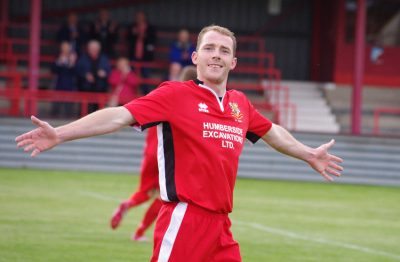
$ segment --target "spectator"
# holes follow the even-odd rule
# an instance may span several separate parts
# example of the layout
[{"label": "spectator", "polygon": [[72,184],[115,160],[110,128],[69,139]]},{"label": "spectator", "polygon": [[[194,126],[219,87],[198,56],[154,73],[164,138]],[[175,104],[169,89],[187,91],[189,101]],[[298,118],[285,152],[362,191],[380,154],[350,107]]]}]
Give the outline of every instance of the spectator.
[{"label": "spectator", "polygon": [[57,39],[60,43],[64,41],[65,41],[69,42],[73,50],[79,55],[80,55],[82,50],[87,42],[88,38],[88,36],[84,31],[78,20],[78,18],[77,14],[72,12],[68,14],[67,20],[60,28],[57,33]]},{"label": "spectator", "polygon": [[110,99],[109,106],[116,106],[125,104],[138,97],[138,79],[135,73],[131,69],[129,59],[122,57],[117,60],[116,69],[112,70],[108,80],[112,90],[111,89],[112,94]]},{"label": "spectator", "polygon": [[[55,85],[55,90],[66,91],[76,91],[76,84],[75,67],[77,56],[69,42],[65,41],[60,44],[60,53],[52,67],[52,71],[56,78]],[[68,117],[73,116],[73,104],[66,102],[57,102],[53,104],[52,111],[52,116],[57,117],[66,116]]]},{"label": "spectator", "polygon": [[130,49],[130,56],[132,60],[137,61],[154,61],[154,53],[156,41],[156,31],[154,27],[148,23],[147,18],[145,12],[140,11],[135,14],[135,21],[131,28],[129,39],[131,44]]},{"label": "spectator", "polygon": [[117,34],[116,41],[114,47],[114,52],[116,57],[129,57],[129,42],[128,38],[129,36],[129,32],[130,26],[119,26],[117,30]]},{"label": "spectator", "polygon": [[[135,21],[130,30],[129,40],[130,44],[129,52],[130,54],[130,58],[134,61],[141,61],[148,62],[154,60],[154,55],[156,40],[156,31],[154,27],[148,23],[147,18],[145,12],[140,11],[135,14]],[[148,78],[150,75],[150,69],[142,66],[141,71],[141,76],[144,78]],[[141,90],[144,95],[150,92],[150,89],[148,85],[142,85]]]},{"label": "spectator", "polygon": [[[101,46],[99,42],[95,40],[91,40],[87,45],[87,54],[84,54],[78,61],[77,65],[77,69],[79,80],[79,87],[80,91],[93,92],[108,92],[108,85],[107,81],[111,68],[109,61],[106,55],[101,54]],[[89,105],[89,112],[92,112],[98,109],[98,105]]]},{"label": "spectator", "polygon": [[171,45],[169,57],[170,61],[169,74],[169,79],[174,81],[178,79],[181,72],[183,68],[189,65],[192,65],[191,54],[195,51],[195,47],[190,41],[190,36],[189,31],[185,29],[181,29],[178,33],[177,37],[177,41]]},{"label": "spectator", "polygon": [[114,57],[114,45],[116,41],[117,35],[117,24],[111,20],[109,12],[105,9],[101,9],[99,12],[98,17],[92,26],[91,31],[91,35],[92,39],[98,40],[101,44],[103,52],[109,57]]}]

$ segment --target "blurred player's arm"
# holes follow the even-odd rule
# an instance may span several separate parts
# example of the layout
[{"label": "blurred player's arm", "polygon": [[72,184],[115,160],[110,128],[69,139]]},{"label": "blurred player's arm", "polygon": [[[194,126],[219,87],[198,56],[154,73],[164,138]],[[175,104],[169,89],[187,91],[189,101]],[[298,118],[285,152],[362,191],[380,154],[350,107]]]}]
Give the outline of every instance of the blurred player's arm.
[{"label": "blurred player's arm", "polygon": [[336,142],[332,139],[331,141],[316,148],[309,147],[296,140],[287,130],[280,126],[273,124],[272,128],[261,138],[269,145],[279,152],[304,161],[308,163],[311,167],[319,173],[326,179],[330,181],[333,180],[332,176],[340,176],[343,169],[339,164],[344,161],[342,159],[334,155],[329,154],[328,151]]},{"label": "blurred player's arm", "polygon": [[130,112],[125,107],[114,107],[100,110],[90,114],[78,120],[62,126],[55,128],[46,122],[39,119],[33,116],[31,118],[33,124],[37,126],[37,128],[19,136],[15,139],[18,147],[24,147],[24,151],[28,152],[32,151],[31,156],[33,157],[62,143],[73,140],[110,133],[114,132],[124,127],[135,123],[136,121]]}]

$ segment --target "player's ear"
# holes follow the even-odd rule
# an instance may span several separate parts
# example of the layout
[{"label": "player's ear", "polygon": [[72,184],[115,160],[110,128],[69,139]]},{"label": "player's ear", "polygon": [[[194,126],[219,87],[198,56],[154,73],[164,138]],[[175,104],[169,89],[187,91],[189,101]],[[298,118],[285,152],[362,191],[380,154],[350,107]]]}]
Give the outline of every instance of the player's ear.
[{"label": "player's ear", "polygon": [[236,67],[237,63],[237,57],[234,57],[231,63],[230,70],[232,70]]},{"label": "player's ear", "polygon": [[191,56],[192,62],[194,65],[197,65],[197,57],[198,55],[196,51],[194,51]]}]

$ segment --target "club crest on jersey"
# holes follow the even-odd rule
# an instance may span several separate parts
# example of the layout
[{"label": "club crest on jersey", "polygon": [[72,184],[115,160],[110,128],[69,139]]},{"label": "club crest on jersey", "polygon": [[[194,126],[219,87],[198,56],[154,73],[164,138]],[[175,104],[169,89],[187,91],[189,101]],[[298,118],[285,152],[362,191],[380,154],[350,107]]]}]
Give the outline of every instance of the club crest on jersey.
[{"label": "club crest on jersey", "polygon": [[243,117],[243,115],[240,110],[238,104],[233,102],[229,102],[229,105],[231,109],[231,114],[236,121],[241,122]]},{"label": "club crest on jersey", "polygon": [[198,104],[198,108],[199,107],[198,109],[200,113],[201,112],[209,113],[208,106],[204,103],[202,102]]}]

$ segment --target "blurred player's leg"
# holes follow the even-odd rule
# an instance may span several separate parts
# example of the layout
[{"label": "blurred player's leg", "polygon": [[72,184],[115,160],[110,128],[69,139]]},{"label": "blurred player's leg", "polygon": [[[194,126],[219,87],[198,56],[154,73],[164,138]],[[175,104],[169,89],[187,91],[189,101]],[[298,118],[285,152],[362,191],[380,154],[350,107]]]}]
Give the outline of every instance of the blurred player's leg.
[{"label": "blurred player's leg", "polygon": [[116,229],[119,225],[123,217],[128,210],[147,201],[150,197],[149,193],[140,191],[133,194],[130,199],[127,200],[122,202],[114,213],[111,220],[111,225],[112,229]]},{"label": "blurred player's leg", "polygon": [[152,224],[156,219],[158,215],[160,209],[162,205],[162,201],[160,199],[156,198],[150,206],[146,212],[140,225],[137,229],[132,239],[136,241],[141,241],[146,239],[143,238],[145,232]]},{"label": "blurred player's leg", "polygon": [[113,229],[117,228],[121,222],[124,215],[129,209],[141,204],[149,199],[156,194],[158,195],[158,187],[159,189],[158,181],[158,174],[157,151],[157,131],[155,127],[151,127],[153,128],[149,128],[148,133],[146,139],[146,143],[144,151],[144,156],[141,169],[140,176],[140,180],[139,187],[138,191],[131,196],[129,200],[123,201],[114,213],[111,219],[110,224]]}]

